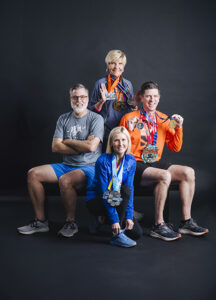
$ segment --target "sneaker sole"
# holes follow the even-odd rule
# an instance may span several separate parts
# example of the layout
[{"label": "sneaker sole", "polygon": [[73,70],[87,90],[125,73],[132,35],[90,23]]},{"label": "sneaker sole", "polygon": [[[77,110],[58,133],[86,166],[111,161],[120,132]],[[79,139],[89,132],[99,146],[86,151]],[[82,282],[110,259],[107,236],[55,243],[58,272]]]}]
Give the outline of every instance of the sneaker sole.
[{"label": "sneaker sole", "polygon": [[178,239],[181,238],[181,234],[178,234],[180,235],[174,238],[168,238],[160,235],[152,231],[150,233],[151,238],[152,237],[161,239],[165,241],[173,241]]},{"label": "sneaker sole", "polygon": [[18,233],[26,235],[30,235],[35,233],[48,232],[49,230],[49,228],[45,228],[47,229],[40,229],[36,231],[35,230],[33,231],[27,231],[27,232],[19,230],[20,229],[17,229]]},{"label": "sneaker sole", "polygon": [[57,233],[58,236],[60,236],[68,238],[73,237],[78,231],[78,229],[74,231],[73,234],[68,234],[70,235],[63,234],[60,232]]},{"label": "sneaker sole", "polygon": [[205,232],[194,232],[188,229],[179,229],[178,232],[182,234],[186,234],[196,236],[201,236],[209,232],[208,228],[207,230],[206,228]]},{"label": "sneaker sole", "polygon": [[136,243],[132,245],[121,245],[117,243],[110,241],[110,243],[112,246],[116,246],[125,248],[129,248],[133,247],[137,245],[137,243]]}]

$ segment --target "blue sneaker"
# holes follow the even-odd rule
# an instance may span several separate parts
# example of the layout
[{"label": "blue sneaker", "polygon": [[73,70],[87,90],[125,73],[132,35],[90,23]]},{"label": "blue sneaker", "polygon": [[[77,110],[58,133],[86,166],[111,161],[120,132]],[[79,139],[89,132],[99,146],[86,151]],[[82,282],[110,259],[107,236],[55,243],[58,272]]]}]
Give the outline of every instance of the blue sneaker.
[{"label": "blue sneaker", "polygon": [[123,247],[128,248],[126,247],[131,247],[136,246],[136,242],[128,237],[124,234],[124,229],[120,234],[116,235],[110,240],[110,244],[116,246]]}]

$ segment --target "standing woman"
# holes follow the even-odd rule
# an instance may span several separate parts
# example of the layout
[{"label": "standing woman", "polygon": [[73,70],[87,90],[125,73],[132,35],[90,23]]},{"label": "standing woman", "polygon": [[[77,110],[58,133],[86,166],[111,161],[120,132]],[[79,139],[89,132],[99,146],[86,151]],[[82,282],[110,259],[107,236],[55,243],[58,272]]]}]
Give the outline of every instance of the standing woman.
[{"label": "standing woman", "polygon": [[108,75],[98,80],[95,84],[89,104],[89,109],[100,114],[104,118],[105,126],[105,130],[103,146],[103,150],[105,151],[108,137],[110,132],[114,127],[118,126],[121,119],[125,114],[130,112],[134,109],[132,105],[135,105],[132,99],[133,95],[133,88],[131,82],[122,76],[127,61],[126,56],[121,50],[110,50],[105,58],[105,62],[107,67]]},{"label": "standing woman", "polygon": [[[127,236],[127,234],[134,238],[139,238],[142,234],[142,229],[133,216],[133,183],[136,166],[136,159],[130,154],[131,148],[131,142],[129,132],[123,127],[115,127],[110,133],[108,140],[106,152],[100,156],[96,162],[95,169],[95,175],[91,190],[87,190],[87,207],[93,216],[108,216],[112,228],[113,236],[110,242],[113,245],[124,247],[131,247],[136,245],[136,242]],[[121,229],[125,226],[124,230]]]}]

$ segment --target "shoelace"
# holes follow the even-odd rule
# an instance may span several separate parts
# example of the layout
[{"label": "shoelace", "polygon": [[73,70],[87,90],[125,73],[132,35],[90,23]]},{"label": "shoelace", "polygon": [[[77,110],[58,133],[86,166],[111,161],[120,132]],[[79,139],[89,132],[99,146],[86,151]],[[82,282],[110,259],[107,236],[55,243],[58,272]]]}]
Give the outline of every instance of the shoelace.
[{"label": "shoelace", "polygon": [[65,225],[64,226],[65,229],[69,228],[74,229],[75,227],[75,223],[72,221],[66,221]]},{"label": "shoelace", "polygon": [[174,230],[174,225],[171,223],[165,223],[169,229]]},{"label": "shoelace", "polygon": [[162,224],[164,232],[165,231],[169,231],[167,230],[171,231],[174,231],[174,227],[172,223],[167,223],[163,222]]},{"label": "shoelace", "polygon": [[35,219],[31,221],[30,220],[31,227],[33,227],[38,228],[39,226],[38,225],[38,221],[39,220]]}]

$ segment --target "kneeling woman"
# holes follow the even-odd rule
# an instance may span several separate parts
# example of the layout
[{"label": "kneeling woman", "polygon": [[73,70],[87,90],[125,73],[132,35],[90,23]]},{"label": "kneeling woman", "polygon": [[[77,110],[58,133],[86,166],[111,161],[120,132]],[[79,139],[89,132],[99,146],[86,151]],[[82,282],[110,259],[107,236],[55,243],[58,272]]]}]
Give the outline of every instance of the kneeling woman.
[{"label": "kneeling woman", "polygon": [[[123,127],[116,127],[109,134],[106,152],[99,157],[95,166],[95,175],[92,186],[92,189],[87,191],[87,206],[91,214],[95,216],[108,216],[110,222],[112,227],[113,236],[110,242],[113,245],[125,247],[131,247],[136,245],[135,241],[127,236],[128,235],[133,238],[139,238],[142,234],[142,229],[135,219],[133,219],[133,183],[136,166],[136,159],[130,154],[131,146],[131,141],[128,131]],[[126,227],[122,229],[124,225]]]}]

